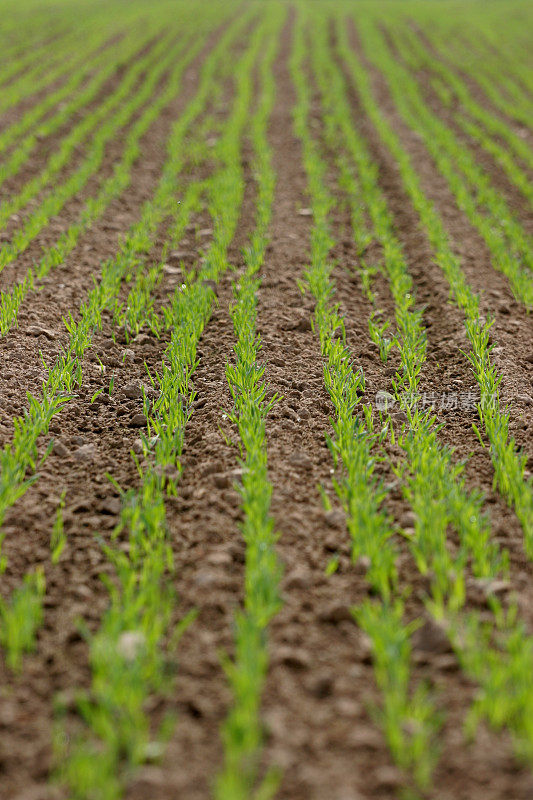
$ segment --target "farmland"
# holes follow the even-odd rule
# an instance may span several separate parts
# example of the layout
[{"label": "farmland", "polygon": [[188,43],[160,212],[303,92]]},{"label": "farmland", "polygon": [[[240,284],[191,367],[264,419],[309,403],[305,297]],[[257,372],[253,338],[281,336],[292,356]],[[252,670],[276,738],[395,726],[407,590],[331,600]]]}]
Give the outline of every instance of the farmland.
[{"label": "farmland", "polygon": [[533,91],[531,53],[532,7],[522,0],[312,0],[245,2],[1,0],[0,108],[0,800],[268,800],[531,800],[533,789]]}]

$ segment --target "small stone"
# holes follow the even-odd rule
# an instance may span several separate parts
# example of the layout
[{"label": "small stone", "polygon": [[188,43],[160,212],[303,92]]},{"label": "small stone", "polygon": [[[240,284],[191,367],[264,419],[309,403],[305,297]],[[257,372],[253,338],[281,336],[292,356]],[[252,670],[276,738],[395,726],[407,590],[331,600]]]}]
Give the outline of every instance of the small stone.
[{"label": "small stone", "polygon": [[163,271],[165,274],[178,277],[179,276],[181,276],[182,272],[181,268],[173,266],[169,264],[165,264],[163,267]]},{"label": "small stone", "polygon": [[500,597],[504,595],[510,591],[511,587],[510,583],[507,581],[499,579],[481,578],[472,578],[466,585],[471,586],[476,590],[479,590],[484,600],[489,599],[492,595]]},{"label": "small stone", "polygon": [[58,336],[55,332],[38,325],[31,325],[26,328],[26,334],[32,336],[37,336],[44,335],[48,340],[53,340]]},{"label": "small stone", "polygon": [[79,447],[74,451],[74,455],[77,460],[84,461],[93,460],[96,456],[96,448],[94,444],[90,443]]},{"label": "small stone", "polygon": [[340,716],[348,718],[354,718],[359,716],[361,712],[361,704],[350,698],[347,697],[343,698],[339,698],[335,705],[336,710],[339,715]]},{"label": "small stone", "polygon": [[122,361],[125,362],[134,362],[135,358],[135,354],[133,350],[126,348],[122,353]]},{"label": "small stone", "polygon": [[339,510],[331,509],[324,513],[324,519],[327,525],[332,528],[342,528],[345,524],[345,516],[343,512]]},{"label": "small stone", "polygon": [[142,389],[140,383],[133,382],[126,385],[123,389],[123,394],[129,399],[136,399],[142,397]]},{"label": "small stone", "polygon": [[147,420],[145,415],[141,413],[136,413],[138,414],[134,414],[129,423],[130,427],[145,427],[147,423]]},{"label": "small stone", "polygon": [[207,563],[213,566],[229,566],[233,560],[231,554],[227,550],[223,550],[219,549],[209,554],[206,559]]},{"label": "small stone", "polygon": [[298,214],[301,216],[309,217],[313,215],[313,212],[311,208],[302,208],[298,210]]},{"label": "small stone", "polygon": [[140,631],[126,631],[120,635],[117,645],[118,652],[128,661],[133,661],[145,645],[146,641],[144,634]]},{"label": "small stone", "polygon": [[157,761],[161,759],[164,754],[165,750],[165,743],[157,741],[150,741],[145,744],[144,749],[144,756],[147,762],[152,762]]},{"label": "small stone", "polygon": [[443,654],[433,659],[432,664],[435,669],[441,670],[446,672],[457,671],[459,670],[459,665],[456,657],[452,654]]},{"label": "small stone", "polygon": [[194,582],[198,587],[206,589],[207,588],[216,586],[219,582],[219,577],[215,571],[209,570],[204,569],[198,572],[194,578]]},{"label": "small stone", "polygon": [[311,469],[312,465],[312,462],[309,456],[305,453],[300,451],[295,451],[289,458],[289,463],[292,465],[301,469]]},{"label": "small stone", "polygon": [[54,443],[53,450],[54,454],[55,454],[62,458],[66,458],[70,456],[70,452],[68,448],[59,440]]},{"label": "small stone", "polygon": [[354,565],[354,571],[359,575],[366,575],[369,570],[371,566],[371,561],[370,557],[366,555],[363,555],[358,557]]},{"label": "small stone", "polygon": [[134,452],[135,453],[139,455],[143,453],[144,451],[143,443],[141,439],[135,439],[132,448]]},{"label": "small stone", "polygon": [[372,641],[368,635],[362,632],[361,631],[358,638],[357,647],[354,652],[354,656],[361,662],[365,664],[371,664],[373,659],[373,650]]},{"label": "small stone", "polygon": [[349,735],[348,742],[352,748],[353,747],[359,750],[364,749],[381,751],[383,747],[383,740],[379,731],[375,728],[354,726]]}]

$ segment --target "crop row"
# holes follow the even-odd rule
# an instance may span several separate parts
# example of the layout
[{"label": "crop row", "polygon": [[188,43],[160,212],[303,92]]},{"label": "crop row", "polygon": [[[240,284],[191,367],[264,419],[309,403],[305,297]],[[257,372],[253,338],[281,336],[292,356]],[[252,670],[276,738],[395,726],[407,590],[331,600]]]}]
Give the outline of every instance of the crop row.
[{"label": "crop row", "polygon": [[361,101],[362,106],[383,142],[397,163],[404,188],[417,213],[435,253],[436,260],[448,282],[453,300],[465,315],[465,329],[471,348],[469,359],[480,390],[479,415],[490,445],[490,454],[498,487],[517,514],[523,527],[525,548],[529,556],[533,556],[533,480],[524,476],[526,458],[518,449],[509,432],[510,409],[502,407],[499,395],[500,376],[491,358],[492,347],[489,343],[492,321],[482,319],[479,311],[480,299],[468,284],[459,259],[453,251],[443,220],[423,191],[417,171],[399,139],[384,115],[374,97],[368,72],[362,66],[349,44],[346,30],[338,20],[339,52],[346,64]]},{"label": "crop row", "polygon": [[[89,103],[98,97],[98,93],[115,72],[121,59],[127,61],[135,55],[150,38],[140,39],[136,34],[123,38],[115,48],[98,49],[94,55],[86,57],[78,70],[74,71],[68,81],[60,86],[57,91],[46,95],[41,102],[34,105],[18,120],[3,129],[0,135],[0,153],[16,142],[16,146],[0,167],[0,185],[17,174],[27,161],[39,141],[53,134],[73,116],[86,109]],[[78,92],[79,86],[83,86],[82,90]],[[96,64],[100,69],[95,71]],[[53,113],[47,114],[52,109]]]},{"label": "crop row", "polygon": [[[175,493],[181,471],[180,458],[186,428],[195,395],[193,377],[197,361],[196,350],[202,331],[210,316],[214,298],[213,287],[227,268],[227,249],[234,235],[240,212],[244,189],[240,152],[240,144],[251,98],[251,70],[263,44],[266,26],[264,21],[256,27],[243,56],[235,65],[236,84],[232,110],[214,153],[220,166],[207,181],[208,206],[214,222],[213,240],[198,271],[193,270],[181,290],[177,291],[164,319],[171,330],[171,340],[164,357],[161,372],[150,378],[159,396],[151,407],[145,397],[145,411],[148,423],[143,445],[147,466],[140,466],[140,488],[123,495],[123,509],[117,535],[124,529],[129,532],[130,549],[127,556],[118,551],[110,552],[119,576],[119,591],[112,591],[112,604],[91,644],[93,675],[91,702],[82,699],[80,709],[92,733],[68,758],[63,776],[81,797],[88,795],[91,780],[96,781],[102,796],[113,797],[120,795],[120,777],[117,772],[120,754],[133,766],[149,757],[156,743],[150,739],[149,724],[142,707],[149,692],[165,690],[165,661],[164,640],[175,642],[187,621],[182,621],[173,633],[169,628],[176,600],[165,575],[171,567],[172,558],[166,530],[164,501],[166,493]],[[206,89],[213,88],[213,69],[226,54],[231,38],[227,36],[204,76]],[[122,689],[126,673],[130,684],[134,675],[134,693],[125,698]],[[180,222],[173,230],[173,236],[181,236],[187,219],[179,207]],[[103,773],[98,769],[103,746],[109,768]],[[171,728],[169,719],[158,735],[159,747]],[[244,20],[230,30],[230,37],[235,38]],[[133,648],[124,653],[123,642],[136,642]],[[96,752],[91,744],[94,736],[101,742]]]},{"label": "crop row", "polygon": [[59,41],[51,42],[45,53],[41,53],[35,63],[30,63],[29,68],[25,69],[19,77],[3,87],[0,102],[0,114],[4,113],[25,99],[44,90],[48,90],[57,81],[65,80],[72,70],[78,70],[93,50],[103,45],[102,36],[102,29],[112,34],[117,30],[114,26],[103,28],[101,23],[106,21],[93,18],[81,29],[73,24],[68,30],[68,34]]},{"label": "crop row", "polygon": [[[100,280],[90,292],[80,309],[78,322],[71,314],[66,323],[69,335],[69,342],[60,358],[49,369],[41,400],[28,395],[28,409],[24,416],[14,420],[15,431],[12,442],[5,447],[0,455],[0,525],[7,510],[26,490],[32,481],[26,479],[27,470],[35,469],[38,437],[47,431],[52,417],[75,396],[76,386],[82,382],[82,358],[91,345],[93,333],[101,326],[104,309],[113,310],[122,282],[134,281],[137,274],[143,270],[146,258],[154,246],[154,237],[161,224],[175,205],[174,196],[178,174],[183,164],[182,143],[185,131],[181,118],[176,124],[168,143],[168,158],[153,199],[145,204],[141,218],[130,230],[122,243],[117,256],[103,265]],[[219,52],[215,49],[206,63],[201,88],[186,110],[185,115],[190,123],[202,110],[209,94],[209,86]],[[186,58],[179,66],[173,92],[178,92],[179,76],[197,53],[197,49],[191,48]],[[211,17],[211,24],[216,24],[216,17]],[[221,47],[227,43],[225,38],[221,43]],[[203,39],[208,34],[204,30]]]},{"label": "crop row", "polygon": [[[276,771],[268,771],[257,786],[263,731],[260,709],[262,690],[268,667],[267,627],[280,605],[278,584],[281,576],[281,568],[275,549],[276,533],[270,511],[272,488],[268,478],[266,430],[266,418],[278,398],[267,399],[267,385],[264,379],[265,365],[260,363],[261,341],[256,329],[257,294],[261,281],[258,275],[264,260],[274,199],[275,181],[271,151],[267,138],[267,128],[275,97],[275,88],[272,72],[280,29],[285,17],[284,9],[279,8],[270,13],[268,38],[259,68],[259,98],[251,122],[250,136],[254,151],[253,167],[257,189],[255,228],[244,251],[245,272],[233,286],[235,300],[231,313],[236,341],[234,347],[234,363],[227,363],[226,374],[234,404],[227,417],[239,430],[242,476],[239,488],[244,519],[241,531],[246,544],[244,587],[244,608],[237,613],[235,621],[235,661],[226,660],[226,670],[233,697],[233,705],[223,727],[224,765],[217,779],[215,795],[219,800],[245,800],[251,796],[270,797],[276,789],[277,779]],[[253,90],[254,73],[242,77],[250,97]]]},{"label": "crop row", "polygon": [[[58,214],[67,202],[83,188],[91,176],[98,173],[103,163],[107,143],[125,127],[136,111],[153,98],[154,89],[171,64],[176,64],[176,57],[179,53],[179,45],[166,53],[164,57],[154,61],[151,68],[134,95],[130,94],[137,76],[144,66],[143,60],[138,61],[127,75],[117,91],[104,103],[96,117],[104,117],[108,109],[114,111],[108,119],[104,121],[92,139],[86,156],[77,169],[51,192],[43,198],[39,206],[13,235],[10,242],[0,250],[0,268],[4,268],[26,250],[30,243],[47,224],[52,216]],[[54,174],[69,157],[77,142],[83,140],[86,127],[90,133],[93,119],[89,118],[67,138],[56,157],[52,156],[49,170],[45,169],[42,174],[29,182],[28,187],[22,190],[23,202],[25,202],[49,180],[49,173]],[[16,196],[0,210],[0,220],[4,223],[6,216],[11,214],[18,201]],[[178,69],[182,63],[178,59]],[[145,60],[150,61],[150,55]]]},{"label": "crop row", "polygon": [[519,222],[515,220],[505,200],[492,185],[489,177],[476,163],[468,148],[456,138],[452,130],[436,117],[426,104],[415,79],[392,55],[385,43],[382,34],[366,19],[360,19],[359,26],[364,51],[370,63],[375,65],[384,75],[397,108],[405,122],[420,134],[437,167],[446,179],[458,205],[465,213],[484,238],[491,252],[493,266],[507,276],[514,293],[529,309],[533,303],[533,285],[531,279],[531,269],[533,265],[533,253],[530,242]]},{"label": "crop row", "polygon": [[[513,731],[518,752],[530,758],[530,741],[524,717],[517,718],[517,704],[505,692],[491,703],[489,699],[499,682],[508,687],[514,679],[524,692],[531,644],[513,608],[505,613],[493,594],[488,601],[494,613],[493,622],[481,624],[477,615],[463,615],[467,563],[487,587],[506,569],[506,557],[490,539],[490,526],[481,509],[481,496],[467,492],[460,478],[461,465],[453,465],[453,454],[438,442],[438,429],[430,413],[421,414],[404,399],[416,396],[420,371],[425,361],[425,335],[420,312],[415,309],[412,282],[385,203],[376,183],[376,170],[353,124],[341,73],[335,69],[332,54],[328,55],[323,26],[313,25],[310,46],[333,152],[338,152],[340,135],[357,174],[355,178],[343,156],[339,160],[343,183],[353,204],[356,240],[361,238],[361,203],[373,225],[372,235],[383,248],[383,269],[395,301],[396,341],[403,367],[394,377],[392,388],[408,417],[408,426],[393,436],[405,454],[396,468],[406,498],[415,513],[415,531],[408,536],[417,568],[431,578],[431,594],[425,602],[438,623],[445,622],[459,659],[467,672],[478,680],[483,689],[471,713],[470,721],[486,716],[493,725],[506,725]],[[325,379],[338,414],[330,446],[341,475],[334,484],[347,515],[348,528],[352,537],[354,558],[366,558],[368,578],[382,598],[382,604],[368,604],[355,615],[373,641],[378,682],[384,693],[384,725],[391,748],[400,765],[412,767],[417,782],[423,786],[428,783],[434,751],[429,743],[439,721],[423,688],[409,696],[409,625],[402,629],[402,595],[390,599],[395,588],[394,551],[390,538],[395,529],[380,508],[387,495],[373,477],[372,448],[384,440],[388,426],[375,431],[369,409],[359,403],[365,380],[360,369],[354,371],[345,342],[343,322],[331,300],[334,289],[328,255],[332,242],[326,216],[333,202],[324,184],[325,167],[308,131],[308,124],[296,121],[303,143],[314,215],[312,262],[307,279],[317,302],[315,318],[326,362]],[[448,549],[448,525],[457,529],[461,545],[458,551]],[[302,94],[306,86],[301,56],[293,73]]]},{"label": "crop row", "polygon": [[[17,281],[13,288],[1,293],[0,318],[0,334],[5,335],[16,323],[20,307],[28,292],[54,267],[62,263],[78,242],[81,235],[91,228],[94,223],[101,217],[112,201],[121,195],[130,183],[132,167],[141,154],[141,140],[165,107],[177,96],[181,82],[181,76],[186,65],[202,46],[202,39],[197,39],[195,43],[190,43],[187,53],[175,62],[166,84],[160,94],[152,97],[150,92],[160,70],[156,65],[155,74],[147,78],[140,97],[134,98],[133,106],[128,113],[128,117],[148,99],[147,104],[126,134],[122,156],[113,168],[112,174],[103,181],[96,195],[88,199],[76,222],[72,223],[53,245],[44,251],[43,255],[34,269],[30,268],[25,276]],[[109,129],[114,130],[119,126],[113,123],[126,122],[123,110],[119,110],[118,118],[112,117],[101,139],[107,140],[110,135]],[[102,140],[97,150],[93,150],[95,157],[89,165],[89,169],[97,169],[97,161],[103,156]],[[50,197],[55,202],[60,202],[55,194]]]},{"label": "crop row", "polygon": [[[511,33],[513,40],[513,56],[503,47],[497,32],[499,26],[492,23],[480,28],[478,19],[475,25],[469,26],[458,36],[449,36],[443,18],[438,25],[423,25],[424,34],[434,49],[446,59],[450,66],[460,66],[473,82],[478,85],[495,109],[528,127],[531,120],[531,92],[533,88],[529,69],[524,64],[527,58],[527,45],[517,52],[517,48],[520,38],[515,32]],[[510,20],[506,18],[502,23],[506,28]],[[523,30],[528,30],[528,22],[523,25]],[[471,34],[471,30],[475,30],[475,40]],[[472,53],[476,54],[473,61]]]}]

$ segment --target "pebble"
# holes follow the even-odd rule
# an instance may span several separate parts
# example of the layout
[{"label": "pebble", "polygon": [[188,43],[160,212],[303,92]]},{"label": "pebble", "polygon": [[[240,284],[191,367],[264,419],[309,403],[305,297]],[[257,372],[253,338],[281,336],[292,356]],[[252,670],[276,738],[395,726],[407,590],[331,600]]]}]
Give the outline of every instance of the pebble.
[{"label": "pebble", "polygon": [[346,718],[354,718],[359,716],[361,712],[361,705],[357,701],[347,697],[343,698],[339,698],[335,705],[336,710],[339,715]]},{"label": "pebble", "polygon": [[57,334],[53,331],[37,325],[31,325],[26,328],[26,334],[32,336],[37,336],[44,335],[47,339],[52,340],[56,338]]},{"label": "pebble", "polygon": [[139,455],[142,454],[144,449],[142,440],[138,438],[134,442],[132,448],[134,452],[135,453]]},{"label": "pebble", "polygon": [[135,359],[135,352],[132,350],[127,348],[121,353],[121,358],[123,362],[133,362]]},{"label": "pebble", "polygon": [[345,524],[345,516],[343,512],[335,509],[331,509],[324,513],[324,519],[327,525],[332,528],[342,528]]},{"label": "pebble", "polygon": [[59,440],[54,443],[53,452],[57,455],[62,458],[67,458],[70,454],[69,449]]},{"label": "pebble", "polygon": [[147,420],[145,415],[141,413],[136,413],[138,414],[134,414],[129,423],[130,427],[145,427],[147,423]]},{"label": "pebble", "polygon": [[206,559],[207,563],[213,566],[229,566],[233,561],[232,556],[227,550],[219,549],[209,554]]},{"label": "pebble", "polygon": [[501,597],[510,591],[511,587],[510,583],[508,581],[499,579],[475,578],[467,583],[476,589],[480,590],[484,598],[487,599],[493,595]]},{"label": "pebble", "polygon": [[117,645],[118,652],[128,661],[133,661],[139,652],[144,647],[146,640],[144,634],[139,631],[125,631],[119,638]]},{"label": "pebble", "polygon": [[123,393],[127,398],[132,399],[142,398],[142,388],[140,384],[135,382],[133,382],[126,385],[123,389]]},{"label": "pebble", "polygon": [[77,460],[84,461],[93,460],[96,456],[96,446],[91,443],[78,447],[74,452],[74,455]]},{"label": "pebble", "polygon": [[289,463],[292,465],[302,469],[311,469],[312,465],[312,462],[309,456],[305,453],[300,451],[295,451],[289,458]]},{"label": "pebble", "polygon": [[302,208],[298,210],[298,215],[308,217],[312,216],[313,213],[311,208]]},{"label": "pebble", "polygon": [[400,771],[400,770],[392,766],[381,766],[375,771],[374,776],[378,786],[384,789],[397,789],[404,785],[404,780]]}]

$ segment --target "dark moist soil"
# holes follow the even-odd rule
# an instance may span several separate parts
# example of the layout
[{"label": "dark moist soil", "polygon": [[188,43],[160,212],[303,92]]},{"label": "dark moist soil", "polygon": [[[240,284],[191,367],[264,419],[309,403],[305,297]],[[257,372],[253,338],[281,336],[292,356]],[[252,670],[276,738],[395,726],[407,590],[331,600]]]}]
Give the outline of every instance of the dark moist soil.
[{"label": "dark moist soil", "polygon": [[[269,392],[283,395],[267,419],[267,438],[279,556],[284,565],[283,606],[268,630],[270,665],[262,704],[267,738],[263,765],[282,768],[279,800],[394,800],[407,782],[395,765],[370,708],[379,702],[368,640],[351,619],[350,608],[369,596],[363,572],[351,562],[348,532],[331,485],[332,460],[324,440],[334,411],[324,385],[319,343],[311,327],[313,300],[297,288],[307,264],[312,218],[299,212],[309,206],[301,149],[291,127],[295,96],[289,70],[292,16],[283,32],[275,68],[277,96],[269,131],[277,179],[271,235],[259,292],[258,317]],[[157,369],[168,338],[142,334],[133,343],[113,342],[109,316],[84,362],[84,386],[54,422],[40,452],[53,437],[56,447],[39,471],[41,477],[7,515],[3,548],[8,560],[2,593],[9,594],[30,568],[42,563],[47,579],[45,617],[35,654],[27,656],[19,678],[0,665],[0,799],[49,800],[62,795],[49,786],[54,695],[73,708],[74,689],[89,686],[88,651],[75,622],[81,616],[94,631],[109,602],[98,575],[112,572],[94,535],[108,538],[120,511],[120,498],[104,474],[109,471],[123,487],[137,485],[130,450],[140,431],[132,425],[142,401],[125,397],[125,386],[146,380],[145,365]],[[178,712],[178,723],[162,763],[140,767],[126,788],[127,800],[207,799],[223,758],[220,729],[232,702],[219,652],[233,653],[233,618],[242,601],[245,547],[239,530],[238,453],[221,434],[236,436],[223,415],[232,407],[224,366],[232,359],[231,284],[243,268],[241,249],[254,225],[255,191],[248,144],[243,159],[247,187],[238,232],[228,254],[237,271],[224,274],[217,292],[217,304],[199,345],[195,409],[188,426],[178,496],[166,503],[176,569],[177,620],[194,607],[199,614],[179,644],[175,690],[169,698],[154,698],[150,706],[154,727],[168,711]],[[66,264],[53,270],[41,291],[27,298],[19,329],[0,340],[2,354],[0,444],[10,441],[13,417],[25,407],[18,383],[38,395],[44,371],[37,354],[52,362],[65,340],[60,316],[79,307],[102,260],[116,253],[118,237],[137,219],[143,201],[151,195],[164,159],[164,143],[172,123],[196,89],[203,53],[186,72],[183,92],[143,139],[143,155],[133,170],[131,187],[80,242]],[[510,293],[505,277],[493,270],[486,247],[461,214],[420,141],[400,122],[380,77],[368,66],[381,104],[417,165],[425,189],[443,215],[470,282],[483,294],[483,313],[494,312],[497,363],[504,376],[504,390],[513,404],[513,434],[531,450],[530,403],[533,374],[532,322]],[[466,743],[461,729],[477,688],[463,676],[450,650],[419,640],[414,649],[414,683],[424,679],[436,688],[438,707],[447,713],[441,736],[442,753],[430,798],[437,800],[528,800],[533,794],[531,775],[514,760],[509,736],[481,728],[474,743]],[[467,346],[461,313],[447,302],[448,289],[391,160],[351,91],[354,118],[380,167],[379,181],[393,213],[428,329],[428,358],[422,388],[428,391],[461,391],[476,384],[460,349]],[[327,180],[339,203],[332,213],[337,299],[346,318],[347,343],[366,380],[366,399],[372,401],[377,389],[388,389],[398,356],[383,366],[367,332],[371,309],[355,272],[357,261],[346,208],[332,161]],[[457,448],[457,458],[475,453],[466,466],[467,485],[485,491],[497,540],[511,551],[511,585],[520,591],[523,615],[532,630],[532,566],[524,559],[520,524],[492,487],[492,465],[471,430],[472,418],[459,411],[439,412],[443,441]],[[398,541],[401,586],[412,585],[408,617],[424,616],[423,596],[428,584],[418,575],[404,538]],[[64,517],[67,545],[58,566],[50,566],[49,541],[61,490],[67,489]],[[181,244],[195,256],[205,244],[195,233],[211,226],[205,210],[193,220]],[[41,248],[55,239],[48,229],[17,263],[16,274],[21,276]],[[409,509],[398,490],[392,490],[388,507],[397,522],[404,526]],[[384,279],[376,278],[378,304],[390,318],[394,307]],[[176,274],[167,271],[155,297],[158,306],[175,286]],[[90,398],[114,374],[115,391],[91,404]],[[330,495],[334,508],[325,513],[317,487],[320,483]],[[325,569],[333,555],[338,556],[339,570],[327,578]],[[468,608],[482,607],[471,586]],[[314,101],[315,133],[320,133],[320,110]],[[380,247],[374,242],[366,256],[379,260]],[[385,481],[393,479],[389,466],[378,467]],[[104,380],[98,371],[97,354],[107,368]],[[41,335],[27,335],[29,325],[43,328]],[[162,230],[153,257],[162,246]]]}]

